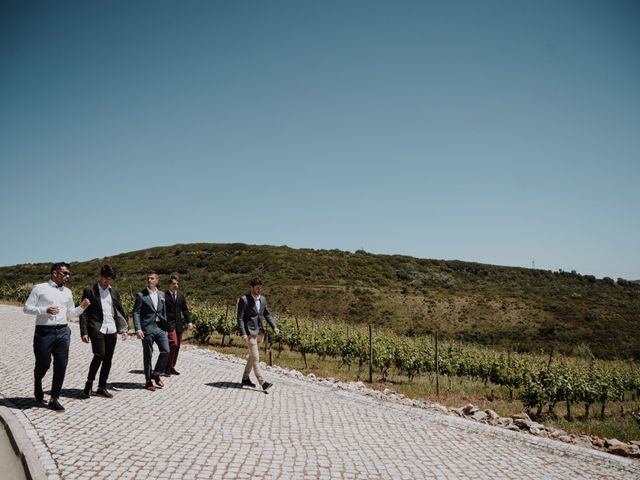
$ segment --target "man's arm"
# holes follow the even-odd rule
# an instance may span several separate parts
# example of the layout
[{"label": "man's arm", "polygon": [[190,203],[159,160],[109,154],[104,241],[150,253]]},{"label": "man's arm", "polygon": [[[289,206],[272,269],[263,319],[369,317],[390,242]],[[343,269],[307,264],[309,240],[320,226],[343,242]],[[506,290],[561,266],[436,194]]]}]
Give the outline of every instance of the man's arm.
[{"label": "man's arm", "polygon": [[121,300],[118,289],[112,288],[112,298],[114,306],[115,314],[115,319],[118,333],[126,333],[128,330],[127,318],[122,305]]},{"label": "man's arm", "polygon": [[[81,313],[79,317],[79,321],[81,336],[82,337],[88,336],[88,316],[87,309]],[[90,289],[86,287],[83,291],[82,300],[87,298],[91,301],[90,294]]]},{"label": "man's arm", "polygon": [[185,320],[187,324],[192,324],[192,321],[189,309],[187,303],[186,296],[182,295],[183,300],[182,305],[182,313]]},{"label": "man's arm", "polygon": [[279,330],[276,325],[275,321],[274,321],[270,312],[267,307],[267,303],[265,298],[264,300],[264,316],[267,320],[269,324],[275,332],[277,336],[278,333],[279,335]]},{"label": "man's arm", "polygon": [[141,331],[141,317],[142,297],[139,291],[135,297],[133,311],[133,316],[134,328],[136,333]]},{"label": "man's arm", "polygon": [[85,309],[89,306],[90,302],[88,298],[83,298],[80,305],[76,308],[73,298],[73,296],[70,290],[66,290],[69,294],[66,302],[67,318],[68,319],[73,317],[77,317],[83,313]]},{"label": "man's arm", "polygon": [[37,306],[39,295],[37,286],[34,286],[32,289],[30,294],[24,305],[23,310],[24,313],[32,315],[46,314],[46,307],[39,307]]},{"label": "man's arm", "polygon": [[245,338],[247,337],[247,333],[245,329],[244,312],[246,307],[246,303],[243,296],[238,299],[237,308],[237,317],[238,333],[241,337]]}]

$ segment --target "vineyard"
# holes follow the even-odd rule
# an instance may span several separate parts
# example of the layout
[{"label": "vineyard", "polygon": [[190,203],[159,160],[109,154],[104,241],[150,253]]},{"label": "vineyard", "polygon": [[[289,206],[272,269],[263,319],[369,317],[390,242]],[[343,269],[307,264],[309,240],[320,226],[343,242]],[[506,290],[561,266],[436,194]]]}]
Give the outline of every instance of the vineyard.
[{"label": "vineyard", "polygon": [[[558,404],[565,403],[568,421],[572,419],[578,406],[584,418],[595,415],[604,418],[606,405],[611,402],[636,401],[640,396],[640,367],[634,362],[586,360],[564,357],[554,358],[538,355],[504,352],[452,342],[440,342],[437,356],[435,340],[431,337],[411,338],[376,329],[370,339],[368,330],[351,325],[335,323],[320,323],[280,314],[277,318],[280,334],[270,338],[270,348],[278,354],[286,348],[303,356],[314,354],[323,359],[328,357],[337,359],[345,365],[358,365],[359,371],[371,364],[375,373],[385,382],[391,372],[406,376],[410,383],[417,376],[437,372],[444,377],[470,378],[506,388],[511,399],[519,397],[527,413],[540,415],[546,407],[548,414],[553,415]],[[230,341],[236,330],[235,313],[233,307],[221,307],[191,300],[190,307],[194,322],[193,338],[200,343],[208,346],[212,334],[216,333],[222,336],[222,345]],[[27,288],[1,285],[0,298],[21,303],[25,301],[29,293]],[[122,294],[124,309],[131,312],[133,304],[132,295]],[[637,408],[632,413],[640,422],[640,416]],[[600,406],[599,412],[591,412],[594,405]]]}]

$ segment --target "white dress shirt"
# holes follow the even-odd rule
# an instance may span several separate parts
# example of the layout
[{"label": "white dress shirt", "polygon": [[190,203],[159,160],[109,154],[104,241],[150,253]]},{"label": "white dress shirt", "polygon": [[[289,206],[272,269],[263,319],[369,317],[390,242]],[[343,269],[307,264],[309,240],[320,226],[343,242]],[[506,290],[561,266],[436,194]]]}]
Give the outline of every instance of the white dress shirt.
[{"label": "white dress shirt", "polygon": [[[84,310],[81,306],[75,307],[71,291],[66,286],[58,287],[56,283],[50,280],[48,282],[35,285],[32,290],[24,306],[23,311],[27,314],[36,315],[36,326],[46,326],[63,325],[68,323],[68,318],[79,316]],[[49,307],[58,307],[59,311],[55,316],[46,312]]]},{"label": "white dress shirt", "polygon": [[112,334],[117,332],[116,324],[113,313],[114,312],[112,299],[110,291],[110,285],[107,289],[103,289],[98,283],[98,286],[103,316],[102,326],[100,330],[101,334]]},{"label": "white dress shirt", "polygon": [[[153,305],[157,312],[158,306],[158,290],[157,288],[153,291],[149,289],[149,294]],[[155,319],[156,322],[160,321],[159,320],[159,318],[156,314]]]},{"label": "white dress shirt", "polygon": [[260,299],[259,295],[258,297],[252,295],[253,299],[254,298],[256,310],[259,314],[260,308]]}]

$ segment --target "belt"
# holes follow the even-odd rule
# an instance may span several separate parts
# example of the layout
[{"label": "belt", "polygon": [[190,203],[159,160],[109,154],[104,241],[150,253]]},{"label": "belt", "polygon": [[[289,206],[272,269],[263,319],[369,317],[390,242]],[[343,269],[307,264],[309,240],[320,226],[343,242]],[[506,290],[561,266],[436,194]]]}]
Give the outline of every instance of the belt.
[{"label": "belt", "polygon": [[45,330],[55,330],[65,328],[69,325],[67,324],[59,324],[57,325],[52,325],[48,326],[38,325],[37,324],[36,329]]}]

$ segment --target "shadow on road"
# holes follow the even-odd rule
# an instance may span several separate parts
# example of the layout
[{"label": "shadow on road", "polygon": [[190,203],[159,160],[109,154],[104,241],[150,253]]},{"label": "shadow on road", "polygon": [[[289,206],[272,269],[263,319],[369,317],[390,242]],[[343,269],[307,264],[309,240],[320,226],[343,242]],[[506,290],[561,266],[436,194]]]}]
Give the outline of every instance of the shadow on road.
[{"label": "shadow on road", "polygon": [[216,388],[231,389],[242,389],[242,384],[238,382],[211,382],[213,383],[208,383],[205,385]]},{"label": "shadow on road", "polygon": [[144,389],[145,387],[144,383],[121,382],[113,382],[115,383],[110,383],[108,384],[108,388],[116,390],[135,389]]},{"label": "shadow on road", "polygon": [[46,408],[44,404],[37,403],[34,397],[10,397],[0,399],[0,405],[4,406],[11,409],[17,409],[22,410],[34,408]]}]

